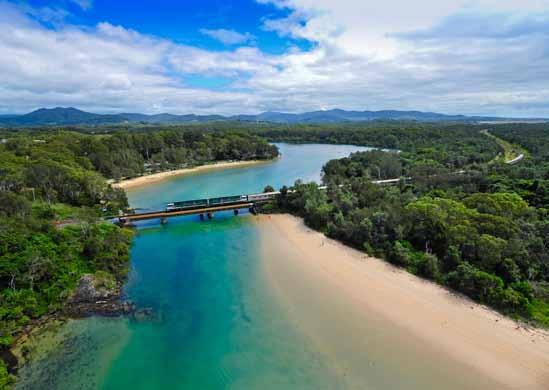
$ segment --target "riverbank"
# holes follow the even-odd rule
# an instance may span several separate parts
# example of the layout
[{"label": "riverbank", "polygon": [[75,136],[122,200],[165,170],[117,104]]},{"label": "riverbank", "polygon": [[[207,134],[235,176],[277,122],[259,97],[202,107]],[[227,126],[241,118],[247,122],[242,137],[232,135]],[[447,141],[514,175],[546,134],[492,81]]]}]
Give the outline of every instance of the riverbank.
[{"label": "riverbank", "polygon": [[[54,338],[59,329],[66,323],[74,319],[79,319],[94,316],[114,317],[127,316],[133,316],[136,312],[134,304],[123,299],[122,284],[116,281],[112,275],[103,272],[96,275],[90,274],[84,274],[80,279],[78,286],[70,298],[57,310],[32,320],[31,322],[18,332],[10,346],[0,351],[3,359],[6,363],[8,370],[11,374],[16,374],[19,369],[29,362],[37,359],[38,355],[34,350],[40,350],[42,342],[39,340]],[[55,345],[61,345],[58,341]]]},{"label": "riverbank", "polygon": [[[374,383],[395,388],[415,388],[438,386],[442,388],[500,388],[547,389],[549,381],[549,333],[542,330],[529,328],[432,283],[416,277],[387,263],[345,246],[305,227],[301,220],[288,215],[260,216],[261,243],[266,280],[288,315],[319,347],[348,381],[349,386],[360,386]],[[392,366],[396,370],[386,376],[376,368]],[[415,382],[416,387],[396,382],[395,371],[409,384]]]},{"label": "riverbank", "polygon": [[217,162],[215,163],[202,165],[190,168],[185,168],[174,170],[155,173],[112,183],[112,187],[125,189],[143,186],[162,181],[172,177],[188,174],[200,173],[205,171],[222,169],[253,166],[273,161],[271,160],[249,160],[247,161],[231,161]]}]

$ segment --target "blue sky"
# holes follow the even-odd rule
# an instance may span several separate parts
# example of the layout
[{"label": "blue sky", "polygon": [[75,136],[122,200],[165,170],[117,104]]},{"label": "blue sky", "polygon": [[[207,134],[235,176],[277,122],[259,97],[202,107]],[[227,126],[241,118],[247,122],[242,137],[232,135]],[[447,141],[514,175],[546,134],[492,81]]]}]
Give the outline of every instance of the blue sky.
[{"label": "blue sky", "polygon": [[[149,34],[168,39],[176,42],[213,50],[225,50],[227,45],[202,33],[203,30],[216,30],[223,29],[252,34],[255,38],[253,43],[266,52],[279,54],[289,47],[290,41],[273,32],[266,31],[262,28],[262,19],[271,17],[276,18],[288,16],[290,10],[278,8],[269,3],[263,4],[248,0],[228,1],[224,0],[206,1],[135,1],[119,0],[115,1],[95,0],[89,8],[83,8],[77,4],[67,4],[71,9],[71,14],[66,18],[66,22],[92,27],[104,21],[138,31],[144,34]],[[41,7],[48,6],[52,2],[42,1],[32,1],[27,3],[35,7]],[[292,40],[291,44],[307,48],[308,42],[303,40]]]},{"label": "blue sky", "polygon": [[352,0],[125,1],[87,0],[0,0],[0,113],[23,113],[40,107],[71,106],[98,112],[245,113],[273,110],[297,112],[321,109],[415,109],[454,113],[528,117],[549,117],[549,0],[415,0],[356,1]]}]

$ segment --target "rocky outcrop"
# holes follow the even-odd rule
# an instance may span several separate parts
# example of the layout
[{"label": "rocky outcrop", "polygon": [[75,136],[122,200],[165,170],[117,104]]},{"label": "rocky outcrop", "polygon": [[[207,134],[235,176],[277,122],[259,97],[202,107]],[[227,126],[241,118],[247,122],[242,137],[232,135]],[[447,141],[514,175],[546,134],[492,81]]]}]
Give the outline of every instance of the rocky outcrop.
[{"label": "rocky outcrop", "polygon": [[85,274],[80,279],[78,287],[69,301],[64,311],[66,315],[73,317],[84,317],[92,315],[96,315],[115,316],[131,314],[135,311],[135,307],[132,302],[122,300],[121,286],[114,279],[104,275]]},{"label": "rocky outcrop", "polygon": [[105,300],[113,296],[118,295],[117,289],[110,289],[103,287],[96,288],[96,279],[95,275],[89,274],[85,274],[80,278],[79,285],[72,297],[71,300],[72,303],[89,303],[94,302],[100,300]]}]

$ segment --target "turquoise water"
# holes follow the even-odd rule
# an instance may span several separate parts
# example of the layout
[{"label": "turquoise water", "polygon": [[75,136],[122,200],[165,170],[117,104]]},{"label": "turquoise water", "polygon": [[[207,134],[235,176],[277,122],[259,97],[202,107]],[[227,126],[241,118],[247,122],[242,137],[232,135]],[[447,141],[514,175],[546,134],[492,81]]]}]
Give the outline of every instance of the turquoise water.
[{"label": "turquoise water", "polygon": [[[139,308],[148,309],[151,314],[138,320],[115,318],[94,318],[72,322],[63,329],[63,343],[45,357],[22,369],[18,389],[241,389],[298,388],[331,389],[341,387],[342,380],[305,336],[293,327],[267,289],[259,268],[258,232],[250,214],[234,218],[231,213],[218,213],[212,221],[198,222],[197,217],[172,218],[166,226],[160,226],[156,220],[140,224],[131,254],[132,270],[125,292]],[[296,179],[319,180],[321,167],[328,160],[344,156],[361,148],[353,146],[313,145],[293,145],[279,144],[283,156],[276,161],[252,167],[228,169],[178,177],[149,186],[133,190],[128,193],[132,207],[157,208],[169,201],[210,196],[259,192],[269,183],[277,188],[284,184],[292,184]]]},{"label": "turquoise water", "polygon": [[311,144],[303,145],[277,144],[281,153],[281,157],[274,161],[246,167],[202,172],[178,177],[173,177],[159,183],[129,190],[128,194],[132,208],[159,208],[169,201],[224,195],[241,194],[262,192],[266,185],[271,185],[277,189],[284,185],[292,185],[296,179],[300,179],[305,182],[314,181],[320,182],[321,168],[328,160],[345,157],[358,150],[365,150],[369,148],[345,145],[331,145]]}]

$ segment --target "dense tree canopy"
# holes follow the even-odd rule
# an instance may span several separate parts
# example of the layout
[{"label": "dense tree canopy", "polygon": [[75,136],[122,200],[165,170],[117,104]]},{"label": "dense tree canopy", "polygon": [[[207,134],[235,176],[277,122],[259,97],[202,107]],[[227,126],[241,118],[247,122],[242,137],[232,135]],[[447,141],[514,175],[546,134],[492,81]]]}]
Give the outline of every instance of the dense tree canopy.
[{"label": "dense tree canopy", "polygon": [[[230,132],[215,134],[206,132],[178,131],[174,129],[148,132],[134,132],[118,131],[111,134],[93,136],[64,131],[56,132],[32,132],[27,137],[19,136],[6,138],[5,149],[12,154],[1,159],[7,162],[12,158],[29,156],[38,162],[40,171],[31,172],[31,178],[44,172],[56,172],[58,181],[63,181],[66,172],[55,164],[64,164],[63,158],[66,152],[71,160],[70,168],[92,169],[108,178],[116,178],[131,177],[151,172],[197,165],[215,161],[236,160],[270,159],[278,156],[278,150],[263,139],[250,134]],[[48,161],[39,161],[46,154]]]},{"label": "dense tree canopy", "polygon": [[[316,184],[296,182],[291,192],[285,186],[275,203],[268,207],[300,214],[310,226],[370,254],[384,258],[418,275],[434,280],[506,313],[549,325],[549,129],[544,124],[491,126],[489,133],[527,150],[527,157],[517,165],[509,165],[494,157],[501,151],[494,138],[481,133],[485,126],[461,124],[432,124],[384,122],[319,125],[283,125],[217,122],[182,126],[126,128],[122,126],[58,131],[47,129],[0,131],[0,345],[8,345],[19,330],[33,319],[61,307],[83,273],[106,272],[123,281],[127,270],[131,232],[99,221],[100,215],[116,213],[128,207],[124,192],[111,187],[104,178],[117,179],[222,160],[268,159],[277,156],[278,150],[265,141],[316,142],[373,146],[391,150],[356,153],[347,158],[328,162],[323,169],[323,180],[328,190],[319,190]],[[370,181],[397,177],[403,178],[396,186],[378,186]],[[0,360],[0,388],[12,382]]]},{"label": "dense tree canopy", "polygon": [[[549,127],[522,130],[495,129],[494,133],[529,150],[529,156],[518,165],[510,165],[493,159],[498,152],[497,144],[472,125],[466,129],[457,128],[455,134],[441,135],[432,129],[410,131],[418,137],[416,141],[408,137],[399,138],[400,153],[377,151],[355,153],[349,157],[328,162],[323,169],[323,181],[328,187],[327,191],[320,190],[315,183],[296,183],[293,192],[283,191],[276,204],[268,207],[290,211],[303,217],[308,225],[348,244],[401,266],[413,273],[439,282],[506,313],[533,320],[549,326],[549,201],[546,190],[549,173],[549,155],[546,148],[539,148],[532,145],[549,145]],[[395,186],[376,186],[371,180],[410,176]],[[370,136],[348,130],[338,138],[342,142]],[[311,131],[315,140],[323,134]],[[309,134],[304,131],[301,141]]]}]

